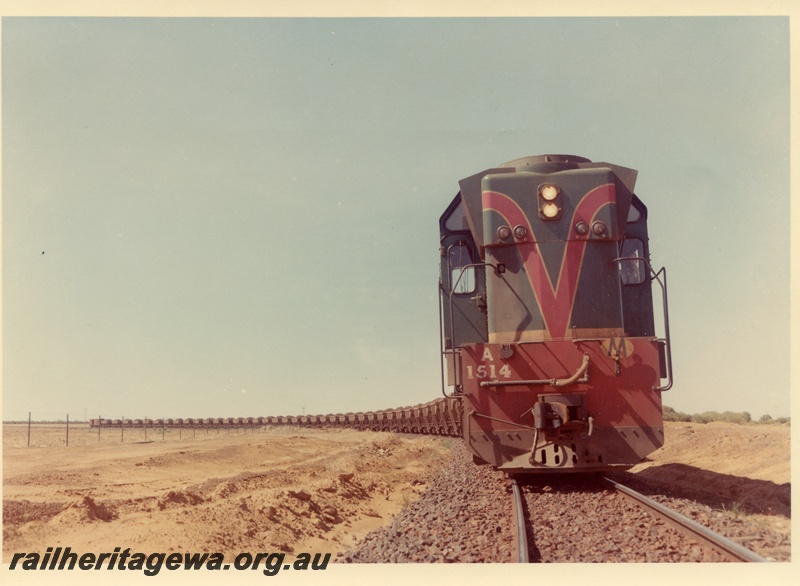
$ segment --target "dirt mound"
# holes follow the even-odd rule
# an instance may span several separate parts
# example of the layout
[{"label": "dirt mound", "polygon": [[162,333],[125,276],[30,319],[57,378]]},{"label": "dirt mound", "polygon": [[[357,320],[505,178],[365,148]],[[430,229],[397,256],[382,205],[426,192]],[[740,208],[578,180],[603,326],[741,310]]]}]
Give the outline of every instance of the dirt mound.
[{"label": "dirt mound", "polygon": [[8,500],[4,500],[3,505],[3,520],[4,526],[9,525],[21,525],[33,521],[47,522],[65,509],[67,505],[62,503],[48,502],[37,502]]},{"label": "dirt mound", "polygon": [[205,436],[201,434],[183,441],[142,444],[70,446],[70,458],[44,449],[4,448],[4,558],[7,562],[14,551],[43,550],[54,543],[68,543],[74,550],[100,551],[112,542],[143,551],[170,551],[178,545],[185,551],[220,551],[227,555],[247,551],[335,553],[355,543],[358,538],[389,520],[423,491],[426,483],[449,457],[448,439],[352,431],[310,431],[299,434],[276,430],[267,434]]},{"label": "dirt mound", "polygon": [[196,505],[205,502],[205,498],[191,491],[185,490],[177,490],[179,491],[170,490],[159,499],[157,505],[160,510],[163,510],[172,505]]},{"label": "dirt mound", "polygon": [[791,494],[790,475],[790,434],[787,425],[739,425],[719,422],[704,424],[667,422],[665,426],[666,441],[664,446],[630,471],[646,481],[667,486],[683,495],[719,508],[738,509],[748,512],[790,517]]},{"label": "dirt mound", "polygon": [[640,470],[664,463],[678,463],[719,473],[769,481],[777,484],[790,483],[790,427],[783,425],[741,425],[719,422],[705,424],[691,423],[667,422],[665,426],[665,445],[649,457],[647,461],[636,467]]},{"label": "dirt mound", "polygon": [[96,502],[91,496],[85,496],[82,500],[69,504],[63,511],[53,518],[53,522],[60,524],[80,524],[97,521],[108,522],[117,518],[118,514],[112,507],[105,503],[101,502]]}]

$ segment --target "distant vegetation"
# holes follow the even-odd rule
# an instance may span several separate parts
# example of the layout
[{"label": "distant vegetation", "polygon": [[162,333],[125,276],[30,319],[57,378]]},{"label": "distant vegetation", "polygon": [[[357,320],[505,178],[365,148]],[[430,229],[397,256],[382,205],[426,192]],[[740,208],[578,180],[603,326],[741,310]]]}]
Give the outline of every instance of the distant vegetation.
[{"label": "distant vegetation", "polygon": [[739,424],[790,424],[790,417],[785,417],[773,418],[767,414],[760,417],[757,421],[752,419],[750,413],[746,412],[733,412],[729,411],[721,412],[709,411],[691,415],[677,411],[670,407],[664,405],[663,410],[663,417],[664,421],[706,423],[718,421]]}]

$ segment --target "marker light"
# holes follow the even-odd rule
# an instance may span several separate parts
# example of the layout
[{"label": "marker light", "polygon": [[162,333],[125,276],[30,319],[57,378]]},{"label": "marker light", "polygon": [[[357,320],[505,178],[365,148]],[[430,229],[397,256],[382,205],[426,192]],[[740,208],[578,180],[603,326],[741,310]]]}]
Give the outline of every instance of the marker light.
[{"label": "marker light", "polygon": [[560,210],[557,204],[553,202],[547,202],[542,206],[541,211],[544,216],[549,219],[555,218],[559,214]]},{"label": "marker light", "polygon": [[547,201],[553,201],[557,196],[559,191],[557,186],[550,184],[546,184],[540,187],[540,193],[543,199]]},{"label": "marker light", "polygon": [[501,226],[497,231],[498,238],[501,240],[508,240],[511,236],[511,229],[507,226]]},{"label": "marker light", "polygon": [[596,235],[601,236],[605,234],[607,229],[606,225],[602,221],[597,221],[592,224],[592,230]]},{"label": "marker light", "polygon": [[575,228],[576,232],[580,235],[586,235],[589,231],[589,227],[587,223],[582,221],[579,221],[575,226]]},{"label": "marker light", "polygon": [[527,230],[525,227],[521,225],[517,225],[514,229],[514,234],[516,238],[521,240],[525,238],[527,235]]}]

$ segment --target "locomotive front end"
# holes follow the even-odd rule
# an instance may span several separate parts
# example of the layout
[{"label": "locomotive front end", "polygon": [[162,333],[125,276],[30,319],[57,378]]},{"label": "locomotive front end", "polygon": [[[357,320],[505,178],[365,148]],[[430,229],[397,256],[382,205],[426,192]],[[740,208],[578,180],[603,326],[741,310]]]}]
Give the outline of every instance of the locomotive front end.
[{"label": "locomotive front end", "polygon": [[441,220],[443,345],[449,382],[463,402],[462,434],[475,459],[510,472],[535,471],[590,471],[628,468],[664,443],[660,393],[670,386],[661,380],[671,378],[668,339],[655,336],[652,281],[666,286],[664,272],[655,273],[649,266],[646,208],[633,192],[636,171],[607,163],[594,163],[579,157],[550,155],[517,160],[462,180],[460,192]]}]

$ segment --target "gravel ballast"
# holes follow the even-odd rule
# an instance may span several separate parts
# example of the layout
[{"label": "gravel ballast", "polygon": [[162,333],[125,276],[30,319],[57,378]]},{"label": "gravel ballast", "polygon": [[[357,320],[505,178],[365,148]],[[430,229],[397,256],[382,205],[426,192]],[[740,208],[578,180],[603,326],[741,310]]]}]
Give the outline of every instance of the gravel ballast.
[{"label": "gravel ballast", "polygon": [[[517,561],[510,482],[507,476],[487,466],[477,466],[460,443],[453,447],[453,459],[418,500],[408,506],[387,526],[368,534],[355,548],[339,555],[338,563],[423,563],[442,562],[465,563],[508,563]],[[711,562],[724,561],[721,555],[681,534],[614,492],[600,487],[588,478],[549,476],[532,480],[523,488],[529,516],[529,551],[532,562]],[[633,489],[644,491],[653,499],[773,560],[786,562],[790,555],[787,531],[775,530],[757,518],[739,515],[732,511],[715,511],[688,498],[676,498],[659,493],[657,488],[640,484]]]}]

